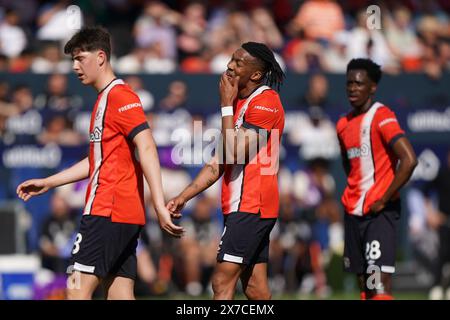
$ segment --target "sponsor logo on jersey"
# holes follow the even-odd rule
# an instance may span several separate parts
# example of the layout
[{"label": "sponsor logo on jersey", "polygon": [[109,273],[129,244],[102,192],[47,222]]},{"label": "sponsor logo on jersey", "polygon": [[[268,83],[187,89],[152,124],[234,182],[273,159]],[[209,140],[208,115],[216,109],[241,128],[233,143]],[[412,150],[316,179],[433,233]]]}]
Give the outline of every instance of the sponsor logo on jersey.
[{"label": "sponsor logo on jersey", "polygon": [[395,118],[388,118],[384,120],[379,123],[379,128],[380,128],[385,125],[391,122],[397,122],[397,119]]},{"label": "sponsor logo on jersey", "polygon": [[263,106],[255,106],[254,108],[258,110],[266,111],[268,112],[275,113],[276,113],[280,110],[277,108],[271,108]]},{"label": "sponsor logo on jersey", "polygon": [[119,108],[118,111],[120,112],[124,112],[133,108],[140,107],[142,107],[141,103],[130,103],[132,104],[128,104]]},{"label": "sponsor logo on jersey", "polygon": [[369,147],[365,144],[362,145],[362,146],[358,148],[358,147],[351,148],[347,150],[347,158],[350,159],[362,157],[365,157],[369,155]]}]

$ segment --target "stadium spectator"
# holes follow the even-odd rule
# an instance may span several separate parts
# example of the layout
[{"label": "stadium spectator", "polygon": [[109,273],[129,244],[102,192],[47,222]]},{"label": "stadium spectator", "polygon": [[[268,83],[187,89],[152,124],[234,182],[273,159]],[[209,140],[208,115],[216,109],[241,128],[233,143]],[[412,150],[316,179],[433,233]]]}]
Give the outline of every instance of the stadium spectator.
[{"label": "stadium spectator", "polygon": [[339,154],[339,147],[335,132],[334,125],[323,110],[317,106],[311,106],[308,110],[308,116],[299,125],[303,130],[292,130],[289,135],[289,140],[292,144],[300,146],[299,152],[301,159],[308,161],[318,158],[322,158],[330,160],[335,159]]},{"label": "stadium spectator", "polygon": [[[450,216],[450,151],[448,151],[446,162],[442,165],[436,178],[425,187],[425,193],[428,204],[427,206],[430,215],[434,217],[433,227],[437,229],[439,240],[438,262],[434,277],[434,282],[433,287],[430,292],[430,298],[435,299],[440,299],[444,298],[448,300],[450,299]],[[432,192],[434,192],[437,197],[437,205],[432,203]]]},{"label": "stadium spectator", "polygon": [[264,43],[272,49],[277,51],[283,47],[283,37],[274,20],[270,12],[265,8],[261,7],[257,7],[250,12],[250,17],[252,25],[252,38],[254,41]]},{"label": "stadium spectator", "polygon": [[297,34],[303,32],[306,38],[312,40],[326,41],[326,42],[330,41],[335,33],[345,29],[345,23],[343,13],[341,7],[334,0],[306,0],[301,6],[292,22],[292,28],[294,33]]},{"label": "stadium spectator", "polygon": [[[6,123],[8,118],[15,115],[19,113],[19,109],[15,105],[9,101],[9,84],[5,81],[1,81],[0,84],[0,136],[3,140],[6,129]],[[7,141],[3,141],[4,143]]]},{"label": "stadium spectator", "polygon": [[306,288],[308,280],[303,283],[303,280],[307,279],[312,273],[310,258],[308,247],[312,236],[312,230],[310,224],[302,217],[297,209],[294,198],[289,194],[283,194],[280,199],[280,216],[278,222],[275,226],[271,235],[270,262],[269,267],[272,283],[272,287],[278,292],[285,292],[289,293],[296,292],[303,284],[302,289]]},{"label": "stadium spectator", "polygon": [[115,71],[121,74],[134,74],[143,72],[146,56],[146,48],[134,47],[128,54],[121,57],[117,59],[113,66]]},{"label": "stadium spectator", "polygon": [[24,50],[27,45],[27,38],[25,33],[19,25],[19,16],[15,11],[11,10],[7,10],[3,19],[3,21],[0,21],[0,53],[10,58],[17,57]]},{"label": "stadium spectator", "polygon": [[47,118],[43,131],[37,136],[37,141],[42,144],[55,143],[62,146],[77,146],[82,144],[82,136],[77,132],[73,130],[70,122],[64,114],[54,114]]},{"label": "stadium spectator", "polygon": [[[440,219],[440,216],[426,204],[425,196],[419,186],[413,183],[407,192],[406,198],[407,208],[409,212],[408,221],[409,232],[408,234],[411,245],[418,276],[420,275],[429,281],[430,285],[433,283],[433,276],[435,275],[437,268],[439,241],[437,230]],[[438,289],[441,293],[441,298],[443,291]]]},{"label": "stadium spectator", "polygon": [[185,236],[179,241],[180,253],[179,255],[182,262],[185,287],[186,293],[192,296],[199,296],[207,288],[214,266],[221,233],[219,224],[217,220],[213,215],[215,212],[211,199],[204,197],[197,200],[193,209],[192,213],[181,221],[181,225],[185,228],[186,232]]},{"label": "stadium spectator", "polygon": [[203,3],[198,2],[194,2],[187,5],[183,12],[183,17],[179,23],[179,34],[177,38],[178,56],[181,63],[186,59],[193,56],[197,56],[201,54],[204,48],[204,44],[203,37],[207,26],[206,15],[206,9]]},{"label": "stadium spectator", "polygon": [[301,106],[307,109],[314,107],[320,107],[323,111],[327,109],[329,102],[328,98],[329,92],[328,93],[329,86],[327,77],[321,73],[314,73],[309,77],[307,90],[299,102]]},{"label": "stadium spectator", "polygon": [[151,111],[153,109],[154,105],[154,98],[151,92],[145,89],[141,78],[137,76],[128,76],[125,80],[125,81],[139,97],[140,101],[141,101],[144,112],[147,113]]},{"label": "stadium spectator", "polygon": [[39,246],[42,259],[42,267],[59,274],[65,274],[66,271],[70,263],[70,258],[74,240],[75,240],[77,223],[66,201],[56,191],[51,198],[51,212],[43,224],[43,228],[39,240]]},{"label": "stadium spectator", "polygon": [[36,35],[37,39],[43,41],[55,41],[61,43],[65,40],[69,39],[77,30],[76,25],[72,26],[68,23],[69,18],[79,19],[79,27],[83,27],[83,17],[81,13],[76,17],[69,17],[67,10],[71,2],[67,0],[57,0],[59,1],[45,3],[40,7],[36,21],[38,28]]},{"label": "stadium spectator", "polygon": [[34,52],[30,49],[25,48],[18,57],[12,58],[9,61],[9,72],[14,73],[20,73],[29,72],[34,61],[35,57],[35,56]]},{"label": "stadium spectator", "polygon": [[226,40],[222,43],[217,45],[214,49],[210,63],[209,68],[211,72],[216,74],[220,74],[226,70],[226,66],[231,57],[233,53],[239,45],[235,42],[230,40]]},{"label": "stadium spectator", "polygon": [[349,33],[349,38],[352,40],[348,42],[348,59],[357,58],[369,58],[382,66],[383,70],[388,73],[395,73],[399,71],[399,65],[389,47],[384,34],[380,30],[376,29],[371,30],[367,28],[367,15],[364,9],[357,14],[357,24]]},{"label": "stadium spectator", "polygon": [[10,142],[26,144],[36,142],[35,138],[42,130],[43,120],[41,114],[34,108],[33,101],[33,96],[30,88],[25,85],[18,85],[13,89],[12,96],[12,103],[17,109],[17,114],[9,117],[6,122],[6,134],[11,138]]},{"label": "stadium spectator", "polygon": [[176,59],[177,52],[175,26],[179,19],[179,14],[167,7],[167,5],[159,1],[151,1],[144,7],[142,15],[136,21],[133,32],[137,46],[143,48],[147,48],[156,43],[160,43],[161,58]]},{"label": "stadium spectator", "polygon": [[144,64],[144,69],[147,73],[158,74],[165,74],[172,73],[176,70],[177,66],[175,60],[166,56],[163,51],[162,43],[156,41],[150,45],[146,50],[146,56]]},{"label": "stadium spectator", "polygon": [[386,29],[385,34],[390,49],[400,63],[404,71],[409,72],[415,72],[421,69],[421,63],[420,59],[422,54],[420,45],[411,21],[411,14],[406,7],[400,7],[395,9],[391,17],[386,18],[385,27]]},{"label": "stadium spectator", "polygon": [[71,68],[70,61],[63,59],[60,50],[59,46],[54,42],[43,43],[40,53],[32,62],[31,67],[32,72],[37,73],[66,73],[70,72]]},{"label": "stadium spectator", "polygon": [[182,81],[176,80],[169,84],[167,95],[161,99],[154,114],[154,119],[153,134],[158,145],[159,146],[171,146],[175,143],[171,139],[174,130],[187,130],[187,132],[191,132],[191,128],[192,118],[189,112],[186,108],[186,103],[188,95],[188,88],[186,83]]},{"label": "stadium spectator", "polygon": [[439,79],[446,68],[448,68],[448,59],[449,55],[448,50],[448,45],[444,39],[450,36],[445,32],[448,23],[440,22],[435,16],[423,16],[419,21],[417,27],[420,41],[422,46],[423,54],[422,58],[423,70],[431,79]]},{"label": "stadium spectator", "polygon": [[63,74],[56,73],[50,75],[48,78],[46,91],[37,95],[34,100],[34,104],[36,108],[40,109],[44,116],[52,116],[55,114],[61,114],[67,117],[69,121],[73,121],[77,114],[83,107],[83,99],[81,95],[70,93],[68,89],[67,76]]},{"label": "stadium spectator", "polygon": [[154,263],[151,250],[147,233],[145,228],[144,228],[138,241],[138,245],[136,250],[137,258],[137,273],[136,286],[135,291],[137,296],[148,296],[154,294],[154,289],[155,285],[158,281],[158,277],[156,265]]},{"label": "stadium spectator", "polygon": [[350,38],[347,31],[342,31],[335,34],[333,38],[331,39],[327,50],[325,50],[324,55],[325,71],[332,73],[345,73],[348,60],[348,54],[347,49]]}]

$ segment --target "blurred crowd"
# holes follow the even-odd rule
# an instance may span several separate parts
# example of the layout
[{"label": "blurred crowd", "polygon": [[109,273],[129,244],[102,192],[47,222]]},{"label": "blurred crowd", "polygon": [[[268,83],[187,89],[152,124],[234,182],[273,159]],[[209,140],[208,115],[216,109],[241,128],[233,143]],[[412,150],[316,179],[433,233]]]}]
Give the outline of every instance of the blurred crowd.
[{"label": "blurred crowd", "polygon": [[[329,82],[325,74],[313,73],[309,78],[306,91],[299,94],[297,107],[286,111],[286,123],[282,143],[279,177],[280,189],[280,218],[272,234],[269,269],[271,285],[275,294],[287,293],[302,295],[315,294],[320,297],[326,297],[334,291],[351,290],[356,284],[349,283],[342,271],[341,263],[343,250],[342,208],[339,202],[340,189],[336,182],[344,178],[339,162],[339,149],[336,137],[334,121],[329,118]],[[165,236],[158,227],[147,190],[148,222],[139,247],[139,271],[138,294],[144,296],[171,294],[181,291],[193,296],[208,294],[209,282],[222,229],[222,217],[220,209],[220,181],[203,195],[189,203],[180,222],[187,230],[186,236],[179,241]],[[50,170],[59,171],[86,155],[91,102],[67,86],[67,74],[53,73],[47,79],[46,90],[35,95],[25,83],[12,87],[6,82],[0,82],[0,142],[3,147],[30,146],[48,147],[56,144],[70,155]],[[201,158],[195,162],[199,146],[203,148],[210,143],[205,135],[206,130],[220,127],[220,115],[216,110],[198,114],[185,102],[189,94],[187,84],[181,80],[173,79],[160,99],[155,99],[151,91],[147,90],[139,76],[131,75],[124,78],[140,96],[159,151],[166,201],[175,196],[192,181],[205,159]],[[61,275],[65,272],[84,202],[87,180],[62,187],[45,197],[39,197],[26,204],[32,218],[28,241],[28,252],[40,252],[44,268]],[[410,240],[421,269],[437,279],[449,279],[438,275],[439,261],[439,230],[446,226],[445,214],[435,214],[449,211],[432,204],[434,188],[414,185],[407,193],[408,205],[405,215],[409,222]],[[25,162],[31,168],[11,167],[2,173],[7,175],[0,189],[0,201],[16,198],[14,192],[18,182],[31,177],[47,175],[45,162],[38,168]],[[439,197],[449,199],[446,187],[439,189]],[[177,158],[176,148],[183,149],[182,157]],[[29,161],[41,161],[34,158]]]},{"label": "blurred crowd", "polygon": [[[249,40],[265,42],[277,53],[277,58],[286,71],[309,74],[306,92],[299,92],[297,108],[287,111],[280,166],[280,218],[272,234],[269,268],[270,281],[274,293],[311,294],[326,298],[333,290],[355,288],[356,284],[349,285],[342,273],[343,234],[342,209],[339,200],[338,178],[333,168],[339,161],[339,150],[333,121],[328,116],[330,83],[324,73],[343,73],[350,57],[369,57],[381,64],[386,73],[424,72],[434,79],[450,68],[450,45],[449,4],[445,1],[377,1],[381,9],[382,29],[369,30],[366,26],[368,1],[289,0],[205,1],[163,1],[116,0],[112,1],[75,1],[82,11],[82,24],[103,24],[112,33],[114,49],[113,65],[140,98],[159,151],[165,196],[168,201],[190,183],[200,169],[202,161],[193,164],[195,145],[204,146],[208,143],[199,131],[220,127],[220,113],[195,112],[187,105],[188,85],[182,80],[172,80],[162,98],[156,99],[137,73],[219,73],[224,71],[231,54],[241,43]],[[62,45],[73,32],[66,25],[68,1],[0,1],[0,71],[11,73],[31,72],[49,74],[45,90],[34,95],[28,84],[12,85],[7,81],[0,82],[0,145],[7,147],[22,145],[44,146],[55,145],[63,148],[87,151],[88,131],[92,102],[68,86],[67,73],[71,72],[71,60],[62,55]],[[188,230],[181,240],[170,239],[159,229],[147,189],[148,221],[138,248],[138,296],[162,295],[183,292],[193,296],[208,294],[210,278],[222,229],[222,216],[220,210],[220,181],[203,195],[189,203],[180,222]],[[84,201],[87,181],[59,188],[47,197],[31,200],[27,208],[33,218],[28,251],[41,253],[43,267],[58,274],[65,273]],[[440,198],[449,198],[447,189],[435,182],[408,192],[410,237],[422,268],[433,274],[436,288],[450,279],[450,273],[439,273],[439,241],[448,234],[448,207],[440,208],[433,197],[438,191]],[[12,199],[17,182],[33,176],[44,176],[43,172],[10,167],[6,184],[0,185],[0,200]],[[187,147],[181,159],[175,159],[173,150],[181,145]],[[74,162],[86,155],[78,152],[70,156]],[[64,162],[51,170],[62,169],[71,163]]]},{"label": "blurred crowd", "polygon": [[[72,27],[93,24],[102,24],[112,33],[114,50],[113,65],[118,73],[155,73],[164,74],[180,71],[188,73],[222,73],[233,51],[244,42],[251,40],[265,43],[276,52],[278,60],[285,70],[297,73],[316,71],[344,73],[347,61],[353,57],[369,57],[383,66],[385,72],[424,72],[435,78],[450,67],[450,47],[449,2],[444,0],[409,0],[395,1],[387,0],[373,1],[361,0],[343,1],[321,0],[255,0],[233,1],[222,0],[206,1],[160,1],[130,0],[106,1],[41,1],[33,0],[15,1],[1,0],[0,5],[0,70],[17,73],[30,71],[35,73],[70,72],[71,64],[68,57],[63,57],[61,47],[76,30]],[[367,7],[377,4],[381,14],[375,18],[373,11],[367,12]],[[370,29],[366,27],[371,23],[380,28]],[[72,8],[72,4],[78,5],[79,10]]]}]

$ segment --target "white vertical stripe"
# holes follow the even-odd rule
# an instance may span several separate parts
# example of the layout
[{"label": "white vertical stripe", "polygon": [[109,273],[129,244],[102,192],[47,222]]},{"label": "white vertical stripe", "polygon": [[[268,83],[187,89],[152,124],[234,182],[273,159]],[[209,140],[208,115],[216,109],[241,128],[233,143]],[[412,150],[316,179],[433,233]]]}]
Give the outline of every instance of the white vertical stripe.
[{"label": "white vertical stripe", "polygon": [[110,83],[108,86],[103,92],[98,105],[96,112],[91,115],[96,118],[94,120],[93,130],[100,130],[101,134],[100,141],[98,142],[90,142],[94,144],[94,150],[93,155],[89,155],[94,158],[94,168],[90,183],[90,191],[88,199],[86,203],[85,209],[83,214],[86,215],[91,214],[91,211],[95,196],[98,185],[99,171],[101,164],[103,160],[102,155],[102,142],[101,142],[103,135],[103,120],[104,120],[107,103],[107,98],[110,91],[114,86],[120,84],[125,84],[121,79],[117,79]]},{"label": "white vertical stripe", "polygon": [[382,103],[375,102],[369,110],[365,114],[361,124],[360,131],[360,152],[361,152],[359,160],[360,161],[361,175],[360,187],[361,195],[352,213],[356,215],[363,216],[363,206],[366,194],[369,189],[373,186],[374,182],[374,177],[375,171],[373,157],[372,153],[371,138],[371,128],[372,122],[378,108],[382,106]]},{"label": "white vertical stripe", "polygon": [[232,171],[230,177],[230,188],[231,192],[230,199],[230,212],[233,212],[238,211],[241,197],[242,186],[243,182],[243,171],[244,165],[238,164],[234,164],[231,168]]}]

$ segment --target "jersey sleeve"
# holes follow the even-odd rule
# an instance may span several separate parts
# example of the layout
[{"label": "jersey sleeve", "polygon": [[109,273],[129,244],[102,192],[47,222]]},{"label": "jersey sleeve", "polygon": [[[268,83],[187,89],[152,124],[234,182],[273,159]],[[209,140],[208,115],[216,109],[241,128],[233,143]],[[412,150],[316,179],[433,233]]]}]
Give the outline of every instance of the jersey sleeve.
[{"label": "jersey sleeve", "polygon": [[269,132],[273,129],[282,116],[283,112],[282,108],[277,100],[269,96],[267,97],[255,97],[250,103],[245,114],[244,119],[242,126],[247,129],[260,130],[265,130]]},{"label": "jersey sleeve", "polygon": [[144,130],[149,128],[139,97],[129,89],[119,88],[112,89],[108,97],[110,101],[108,108],[111,108],[110,113],[111,111],[114,124],[118,131],[131,140],[139,133]]},{"label": "jersey sleeve", "polygon": [[381,108],[377,114],[377,128],[383,141],[390,146],[391,146],[400,138],[405,134],[401,128],[399,124],[396,116],[394,112],[387,108]]}]

